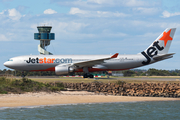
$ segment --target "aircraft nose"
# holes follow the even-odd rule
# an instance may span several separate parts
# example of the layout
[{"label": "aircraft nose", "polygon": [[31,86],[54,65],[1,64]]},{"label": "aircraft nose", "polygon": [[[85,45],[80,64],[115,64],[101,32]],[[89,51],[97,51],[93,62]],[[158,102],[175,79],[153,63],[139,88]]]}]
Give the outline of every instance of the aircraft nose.
[{"label": "aircraft nose", "polygon": [[8,61],[3,64],[5,65],[3,66],[10,67],[10,63]]}]

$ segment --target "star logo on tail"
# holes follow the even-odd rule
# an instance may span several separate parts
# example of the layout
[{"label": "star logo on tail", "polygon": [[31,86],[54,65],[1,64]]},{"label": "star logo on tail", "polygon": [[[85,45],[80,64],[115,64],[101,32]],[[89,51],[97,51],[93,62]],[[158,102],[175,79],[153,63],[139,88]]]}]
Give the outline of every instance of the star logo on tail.
[{"label": "star logo on tail", "polygon": [[170,37],[171,29],[167,32],[164,32],[163,35],[159,40],[163,40],[164,42],[164,47],[166,47],[167,42],[170,40],[172,40],[172,37]]}]

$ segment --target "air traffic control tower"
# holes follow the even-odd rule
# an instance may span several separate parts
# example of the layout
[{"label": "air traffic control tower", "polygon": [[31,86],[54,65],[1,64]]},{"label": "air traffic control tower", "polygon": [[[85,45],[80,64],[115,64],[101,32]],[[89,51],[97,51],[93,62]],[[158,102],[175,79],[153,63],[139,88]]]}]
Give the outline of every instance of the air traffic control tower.
[{"label": "air traffic control tower", "polygon": [[39,32],[40,33],[34,33],[34,39],[36,40],[40,40],[40,44],[38,46],[38,52],[39,50],[40,54],[47,55],[53,55],[51,54],[53,53],[46,51],[48,45],[50,45],[50,41],[55,39],[55,33],[50,33],[52,28],[52,26],[37,26],[37,28]]}]

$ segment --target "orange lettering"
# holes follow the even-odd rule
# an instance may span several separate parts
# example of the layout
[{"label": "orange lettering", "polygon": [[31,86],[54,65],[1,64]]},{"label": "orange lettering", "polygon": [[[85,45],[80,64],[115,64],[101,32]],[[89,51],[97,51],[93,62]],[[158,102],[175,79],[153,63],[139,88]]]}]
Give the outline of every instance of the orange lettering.
[{"label": "orange lettering", "polygon": [[51,64],[52,63],[54,63],[55,58],[52,58]]},{"label": "orange lettering", "polygon": [[43,59],[41,58],[39,59],[39,63],[43,64],[41,63],[43,63]]},{"label": "orange lettering", "polygon": [[46,58],[44,58],[44,63],[46,63]]},{"label": "orange lettering", "polygon": [[48,65],[50,62],[51,64],[51,59],[49,57],[47,60]]}]

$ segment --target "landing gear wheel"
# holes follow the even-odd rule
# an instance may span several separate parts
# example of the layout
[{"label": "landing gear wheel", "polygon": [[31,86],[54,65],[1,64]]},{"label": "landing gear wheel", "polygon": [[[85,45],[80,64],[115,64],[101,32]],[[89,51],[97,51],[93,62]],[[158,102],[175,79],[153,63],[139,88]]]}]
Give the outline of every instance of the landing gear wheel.
[{"label": "landing gear wheel", "polygon": [[83,78],[94,78],[94,75],[85,73],[83,76]]},{"label": "landing gear wheel", "polygon": [[94,78],[94,75],[90,74],[89,76],[90,78]]},{"label": "landing gear wheel", "polygon": [[88,78],[88,76],[89,75],[85,74],[84,73],[83,78]]}]

